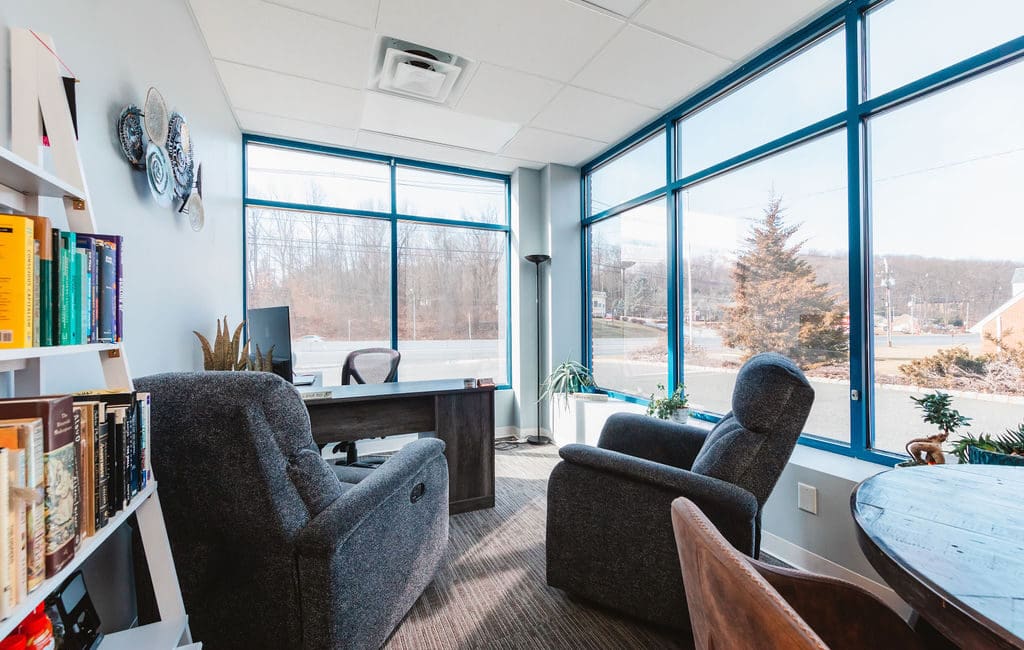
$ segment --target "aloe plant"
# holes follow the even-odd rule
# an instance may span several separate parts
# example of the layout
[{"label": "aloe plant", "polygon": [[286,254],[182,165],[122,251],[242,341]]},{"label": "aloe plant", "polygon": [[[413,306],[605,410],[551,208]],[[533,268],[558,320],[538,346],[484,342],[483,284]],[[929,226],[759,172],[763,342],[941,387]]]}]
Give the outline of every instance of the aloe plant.
[{"label": "aloe plant", "polygon": [[541,400],[552,397],[567,406],[569,394],[584,392],[596,386],[591,371],[583,365],[570,359],[566,359],[552,370],[543,383],[542,392],[539,398]]},{"label": "aloe plant", "polygon": [[198,331],[194,331],[200,342],[203,353],[205,370],[245,370],[249,367],[248,341],[239,349],[241,345],[242,330],[244,326],[244,321],[240,322],[229,338],[230,329],[226,314],[223,319],[223,327],[221,320],[217,319],[217,331],[213,344]]}]

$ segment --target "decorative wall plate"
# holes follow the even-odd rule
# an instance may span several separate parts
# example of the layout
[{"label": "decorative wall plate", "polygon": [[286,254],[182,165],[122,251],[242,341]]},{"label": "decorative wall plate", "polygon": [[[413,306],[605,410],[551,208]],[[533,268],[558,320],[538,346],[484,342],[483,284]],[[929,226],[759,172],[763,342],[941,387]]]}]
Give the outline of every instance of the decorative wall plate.
[{"label": "decorative wall plate", "polygon": [[144,110],[144,122],[146,131],[151,141],[162,148],[166,143],[168,132],[168,112],[166,104],[160,92],[154,87],[150,87],[147,93]]},{"label": "decorative wall plate", "polygon": [[143,113],[141,109],[133,104],[129,104],[122,111],[118,119],[116,128],[122,152],[133,168],[140,170],[145,169],[146,137],[142,121]]},{"label": "decorative wall plate", "polygon": [[186,208],[189,218],[190,225],[193,230],[198,232],[203,228],[205,221],[205,210],[202,199],[199,194],[193,192],[186,202]]},{"label": "decorative wall plate", "polygon": [[154,143],[150,143],[147,149],[146,158],[146,175],[151,192],[158,205],[163,206],[171,205],[173,179],[169,160],[163,149]]},{"label": "decorative wall plate", "polygon": [[192,192],[195,173],[191,139],[188,125],[184,117],[177,112],[173,112],[169,120],[166,148],[173,176],[174,195],[181,200],[187,200]]}]

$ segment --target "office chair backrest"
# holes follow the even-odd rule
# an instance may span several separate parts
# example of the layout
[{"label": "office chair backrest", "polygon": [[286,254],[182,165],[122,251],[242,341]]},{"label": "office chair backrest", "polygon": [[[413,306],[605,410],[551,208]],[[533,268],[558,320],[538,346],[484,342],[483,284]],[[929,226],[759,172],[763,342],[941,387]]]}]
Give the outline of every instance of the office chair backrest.
[{"label": "office chair backrest", "polygon": [[694,503],[682,496],[672,502],[672,519],[696,650],[755,650],[765,648],[785,648],[793,650],[828,650],[828,647],[776,590],[751,566],[746,557],[730,545]]},{"label": "office chair backrest", "polygon": [[354,383],[362,384],[373,383],[386,383],[395,381],[401,356],[398,351],[388,348],[368,348],[353,351],[347,355],[342,371],[342,385],[348,385]]}]

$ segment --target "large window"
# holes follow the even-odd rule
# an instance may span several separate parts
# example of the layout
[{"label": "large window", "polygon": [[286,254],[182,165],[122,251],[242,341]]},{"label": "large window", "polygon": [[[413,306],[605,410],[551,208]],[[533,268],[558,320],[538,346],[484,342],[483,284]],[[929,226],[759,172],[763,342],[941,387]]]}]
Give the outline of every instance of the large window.
[{"label": "large window", "polygon": [[[998,434],[1024,421],[1024,218],[1024,113],[1024,4],[1016,0],[980,0],[972,5],[944,0],[849,0],[664,116],[663,131],[676,155],[663,163],[645,151],[649,131],[641,132],[584,167],[583,188],[590,192],[583,215],[590,311],[583,322],[595,378],[602,389],[643,403],[652,384],[685,382],[696,415],[714,420],[728,411],[737,368],[754,353],[777,350],[798,362],[815,389],[815,402],[801,442],[878,462],[895,463],[909,438],[935,433],[909,399],[938,389],[949,393],[976,433]],[[643,244],[666,255],[657,259],[667,274],[667,286],[636,324],[624,312],[631,270]],[[640,221],[641,209],[663,209],[668,220],[655,227]],[[665,337],[642,337],[638,326],[666,332]]]},{"label": "large window", "polygon": [[321,149],[247,136],[246,141],[246,307],[290,306],[295,370],[322,373],[325,384],[340,384],[342,363],[351,350],[369,347],[395,347],[404,355],[398,372],[404,380],[441,378],[492,377],[499,386],[510,383],[508,321],[509,180],[506,176],[455,170],[351,152]]}]

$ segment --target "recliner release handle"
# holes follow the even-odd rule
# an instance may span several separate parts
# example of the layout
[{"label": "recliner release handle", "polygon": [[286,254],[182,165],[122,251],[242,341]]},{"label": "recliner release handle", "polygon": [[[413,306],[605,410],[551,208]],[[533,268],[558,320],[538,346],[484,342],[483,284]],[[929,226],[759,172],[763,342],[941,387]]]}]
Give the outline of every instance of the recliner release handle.
[{"label": "recliner release handle", "polygon": [[423,483],[417,483],[413,488],[410,495],[410,502],[415,503],[424,495],[426,487]]}]

